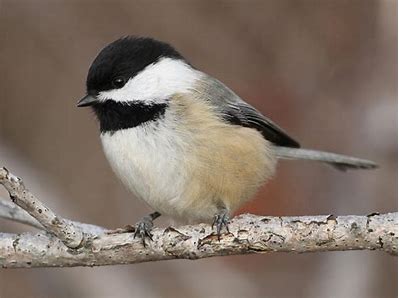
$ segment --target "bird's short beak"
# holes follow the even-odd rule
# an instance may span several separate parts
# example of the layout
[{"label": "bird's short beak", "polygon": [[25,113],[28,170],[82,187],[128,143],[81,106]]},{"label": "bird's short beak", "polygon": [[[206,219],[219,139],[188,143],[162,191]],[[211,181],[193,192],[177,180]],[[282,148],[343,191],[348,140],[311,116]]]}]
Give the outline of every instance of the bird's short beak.
[{"label": "bird's short beak", "polygon": [[98,101],[96,97],[90,94],[85,96],[77,102],[77,107],[85,107],[90,106],[94,104]]}]

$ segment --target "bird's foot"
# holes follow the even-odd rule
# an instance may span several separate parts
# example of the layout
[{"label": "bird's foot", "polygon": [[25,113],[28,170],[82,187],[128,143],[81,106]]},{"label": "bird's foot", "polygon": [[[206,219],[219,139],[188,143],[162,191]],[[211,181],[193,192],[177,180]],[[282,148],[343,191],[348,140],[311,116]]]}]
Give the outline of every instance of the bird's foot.
[{"label": "bird's foot", "polygon": [[152,241],[153,240],[151,231],[153,227],[153,222],[150,218],[146,217],[145,217],[135,225],[134,232],[134,238],[138,237],[141,238],[144,248],[146,245],[145,239],[147,238]]},{"label": "bird's foot", "polygon": [[146,238],[147,238],[152,241],[153,239],[153,235],[151,232],[152,229],[154,224],[153,225],[153,220],[160,216],[160,213],[156,212],[155,212],[151,214],[147,216],[146,216],[135,225],[134,230],[134,238],[138,237],[141,238],[144,247],[146,247],[146,241],[145,243]]},{"label": "bird's foot", "polygon": [[227,232],[230,233],[229,230],[228,225],[230,218],[227,209],[222,209],[221,211],[214,216],[214,220],[212,224],[212,230],[216,225],[216,230],[218,238],[219,242],[220,241],[221,231],[223,227],[225,227]]}]

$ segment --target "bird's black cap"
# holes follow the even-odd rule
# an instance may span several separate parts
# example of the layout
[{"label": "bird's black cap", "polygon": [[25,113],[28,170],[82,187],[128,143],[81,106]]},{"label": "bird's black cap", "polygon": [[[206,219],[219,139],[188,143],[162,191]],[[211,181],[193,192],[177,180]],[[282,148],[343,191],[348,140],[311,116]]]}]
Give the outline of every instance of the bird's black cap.
[{"label": "bird's black cap", "polygon": [[147,66],[155,62],[164,57],[179,59],[184,59],[172,46],[166,43],[146,37],[127,36],[119,39],[111,43],[104,48],[100,52],[93,62],[89,70],[86,84],[88,94],[94,94],[101,91],[114,89],[113,80],[119,77],[128,79],[133,77]]}]

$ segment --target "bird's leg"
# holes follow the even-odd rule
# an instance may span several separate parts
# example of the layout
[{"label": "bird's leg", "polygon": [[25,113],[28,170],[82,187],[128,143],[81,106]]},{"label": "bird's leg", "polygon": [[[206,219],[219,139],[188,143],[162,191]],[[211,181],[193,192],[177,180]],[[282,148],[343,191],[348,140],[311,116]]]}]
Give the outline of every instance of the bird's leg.
[{"label": "bird's leg", "polygon": [[229,212],[225,206],[221,207],[215,215],[214,218],[212,225],[212,230],[216,225],[216,230],[218,238],[220,241],[221,231],[224,225],[224,228],[225,226],[227,232],[229,233],[229,231],[228,224],[230,219]]},{"label": "bird's leg", "polygon": [[154,212],[144,217],[135,225],[134,230],[134,238],[136,238],[136,236],[140,237],[142,241],[144,247],[146,247],[145,238],[149,238],[152,242],[152,235],[151,231],[153,227],[153,220],[154,220],[162,215],[158,212]]}]

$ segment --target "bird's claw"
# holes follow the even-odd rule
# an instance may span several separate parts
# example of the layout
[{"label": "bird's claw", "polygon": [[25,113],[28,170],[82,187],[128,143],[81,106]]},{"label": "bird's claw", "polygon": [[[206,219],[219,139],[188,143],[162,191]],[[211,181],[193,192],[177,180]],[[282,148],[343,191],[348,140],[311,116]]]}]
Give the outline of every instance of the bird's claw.
[{"label": "bird's claw", "polygon": [[146,245],[145,239],[147,238],[153,241],[153,235],[151,232],[151,231],[153,227],[153,220],[149,217],[145,216],[147,217],[145,217],[135,225],[134,238],[138,237],[141,238],[144,248]]},{"label": "bird's claw", "polygon": [[228,226],[229,222],[230,219],[227,211],[225,210],[222,211],[224,212],[219,213],[214,216],[214,220],[212,224],[212,228],[213,230],[216,225],[216,230],[218,238],[219,242],[220,241],[221,231],[223,227],[225,227],[227,232],[230,233]]}]

